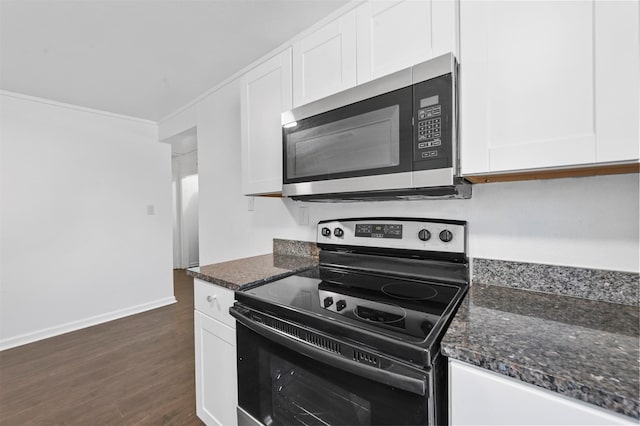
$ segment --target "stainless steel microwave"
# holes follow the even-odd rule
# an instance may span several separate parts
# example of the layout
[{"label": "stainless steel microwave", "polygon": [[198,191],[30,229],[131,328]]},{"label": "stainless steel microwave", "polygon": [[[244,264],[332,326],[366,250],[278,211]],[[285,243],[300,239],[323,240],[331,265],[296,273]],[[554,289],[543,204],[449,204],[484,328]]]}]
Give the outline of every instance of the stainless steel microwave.
[{"label": "stainless steel microwave", "polygon": [[365,200],[399,198],[470,198],[472,186],[459,176],[457,125],[457,62],[453,54],[449,53],[411,67],[294,109],[282,114],[283,154],[283,195],[302,200]]}]

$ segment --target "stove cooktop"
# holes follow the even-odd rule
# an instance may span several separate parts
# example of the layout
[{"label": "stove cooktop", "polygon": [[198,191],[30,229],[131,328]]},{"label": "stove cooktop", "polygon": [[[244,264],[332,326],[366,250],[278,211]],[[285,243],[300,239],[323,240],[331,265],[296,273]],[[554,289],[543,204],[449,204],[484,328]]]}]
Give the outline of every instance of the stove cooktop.
[{"label": "stove cooktop", "polygon": [[439,342],[468,287],[468,265],[466,255],[466,223],[458,221],[377,218],[373,219],[351,219],[318,223],[318,245],[321,249],[318,278],[296,275],[235,293],[238,305],[247,310],[243,313],[260,322],[265,320],[260,316],[266,314],[276,321],[286,321],[296,327],[308,327],[332,337],[366,346],[377,352],[396,357],[424,367],[430,366],[439,349]]},{"label": "stove cooktop", "polygon": [[[424,342],[448,306],[462,290],[458,286],[434,283],[389,276],[379,276],[349,272],[340,272],[333,270],[327,274],[335,276],[334,280],[315,279],[299,276],[292,276],[245,291],[244,295],[288,308],[334,322],[343,322],[353,327],[365,329],[373,333],[381,333],[395,339],[416,343]],[[350,281],[357,281],[359,286],[344,285]],[[362,283],[368,283],[365,288]]]},{"label": "stove cooktop", "polygon": [[[332,336],[365,345],[378,352],[394,356],[422,366],[429,366],[439,349],[439,342],[453,312],[466,292],[466,286],[438,283],[387,276],[368,276],[369,287],[350,287],[330,281],[294,275],[250,289],[236,293],[236,300],[246,307],[270,314],[274,317],[312,328]],[[358,281],[364,280],[363,275],[346,272],[343,277],[357,276]]]}]

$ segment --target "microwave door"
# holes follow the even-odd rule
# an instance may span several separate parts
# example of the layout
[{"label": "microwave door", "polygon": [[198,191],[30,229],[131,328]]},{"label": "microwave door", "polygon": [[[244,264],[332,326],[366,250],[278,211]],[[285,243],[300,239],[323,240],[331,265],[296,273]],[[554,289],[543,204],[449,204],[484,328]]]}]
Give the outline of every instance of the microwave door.
[{"label": "microwave door", "polygon": [[398,166],[400,162],[399,155],[399,105],[392,106],[306,129],[291,134],[289,141],[293,152],[288,161],[291,167],[290,177],[295,178],[339,174],[386,167]]},{"label": "microwave door", "polygon": [[402,89],[304,119],[297,122],[295,126],[283,129],[284,151],[284,195],[304,195],[314,193],[325,193],[404,188],[411,186],[412,146],[402,142],[412,137],[412,100],[411,87]]}]

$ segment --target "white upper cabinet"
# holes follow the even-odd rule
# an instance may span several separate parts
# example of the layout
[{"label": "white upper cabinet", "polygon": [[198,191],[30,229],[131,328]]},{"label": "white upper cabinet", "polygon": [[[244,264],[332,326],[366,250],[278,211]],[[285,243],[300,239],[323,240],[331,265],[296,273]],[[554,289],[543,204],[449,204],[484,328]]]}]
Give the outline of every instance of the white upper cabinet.
[{"label": "white upper cabinet", "polygon": [[638,79],[639,73],[638,2],[572,1],[492,1],[462,0],[460,6],[460,32],[461,168],[464,175],[519,170],[561,167],[602,162],[633,160],[638,158]]},{"label": "white upper cabinet", "polygon": [[249,71],[242,77],[241,86],[241,133],[243,193],[247,195],[277,193],[281,192],[282,186],[282,146],[281,113],[292,108],[292,94],[291,49],[290,48],[262,63]]},{"label": "white upper cabinet", "polygon": [[356,86],[356,14],[353,10],[293,44],[293,96],[294,106],[298,106],[351,87]]},{"label": "white upper cabinet", "polygon": [[357,80],[359,84],[399,70],[448,52],[457,54],[456,41],[456,0],[396,0],[392,1],[372,0],[361,5],[356,9],[357,17]]},{"label": "white upper cabinet", "polygon": [[636,1],[597,1],[594,6],[595,20],[595,43],[596,59],[595,63],[596,109],[596,121],[595,125],[597,139],[596,156],[597,162],[622,161],[640,159],[640,120],[640,3]]}]

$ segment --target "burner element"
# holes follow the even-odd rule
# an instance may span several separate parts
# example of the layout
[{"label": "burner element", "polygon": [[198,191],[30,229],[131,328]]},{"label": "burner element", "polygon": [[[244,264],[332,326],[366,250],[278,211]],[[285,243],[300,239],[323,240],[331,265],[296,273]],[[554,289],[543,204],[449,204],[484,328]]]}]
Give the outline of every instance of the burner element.
[{"label": "burner element", "polygon": [[383,307],[379,304],[375,303],[368,304],[364,303],[359,305],[354,308],[353,313],[360,319],[373,322],[398,326],[404,328],[404,320],[407,314],[405,310],[397,306],[387,305]]},{"label": "burner element", "polygon": [[382,286],[381,291],[388,296],[405,300],[426,300],[435,297],[438,293],[436,289],[431,286],[417,283],[401,282],[392,282]]}]

